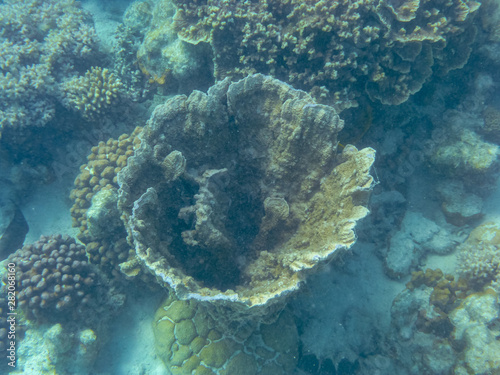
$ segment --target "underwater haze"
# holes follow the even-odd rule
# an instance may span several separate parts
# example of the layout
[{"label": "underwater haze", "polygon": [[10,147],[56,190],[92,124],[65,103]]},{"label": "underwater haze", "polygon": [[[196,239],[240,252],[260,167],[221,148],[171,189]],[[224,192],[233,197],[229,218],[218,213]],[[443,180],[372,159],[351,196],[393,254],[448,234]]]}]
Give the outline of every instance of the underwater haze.
[{"label": "underwater haze", "polygon": [[111,0],[0,0],[0,351],[0,374],[19,375],[448,375],[494,375],[500,373],[500,8],[499,0]]}]

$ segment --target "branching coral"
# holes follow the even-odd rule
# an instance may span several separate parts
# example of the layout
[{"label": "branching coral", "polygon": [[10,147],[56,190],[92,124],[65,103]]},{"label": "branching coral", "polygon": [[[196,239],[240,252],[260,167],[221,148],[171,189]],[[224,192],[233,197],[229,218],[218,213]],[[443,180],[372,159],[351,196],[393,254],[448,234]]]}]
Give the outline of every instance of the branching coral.
[{"label": "branching coral", "polygon": [[68,107],[81,113],[84,118],[93,119],[97,116],[102,114],[117,100],[122,84],[120,80],[112,73],[107,69],[103,69],[99,67],[93,67],[81,77],[76,77],[68,81],[64,82],[62,87],[64,98],[63,102]]},{"label": "branching coral", "polygon": [[474,229],[465,243],[459,247],[459,254],[458,259],[459,263],[458,270],[461,275],[469,282],[470,286],[476,290],[480,290],[484,287],[491,285],[498,291],[500,291],[500,229],[499,225],[492,222],[488,222]]},{"label": "branching coral", "polygon": [[0,133],[5,129],[29,126],[43,126],[53,118],[55,111],[55,105],[59,96],[59,85],[65,76],[74,75],[78,68],[84,67],[95,54],[97,39],[94,29],[89,23],[88,15],[72,0],[52,0],[48,1],[32,0],[15,1],[5,0],[0,6]]}]

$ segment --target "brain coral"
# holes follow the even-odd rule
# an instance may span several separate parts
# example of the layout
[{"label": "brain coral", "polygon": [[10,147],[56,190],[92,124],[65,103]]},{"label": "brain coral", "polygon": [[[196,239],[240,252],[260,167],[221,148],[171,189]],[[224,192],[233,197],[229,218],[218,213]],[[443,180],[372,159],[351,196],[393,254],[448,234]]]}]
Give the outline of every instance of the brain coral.
[{"label": "brain coral", "polygon": [[358,150],[352,146],[346,146],[341,154],[337,154],[337,134],[344,124],[332,107],[316,104],[309,95],[271,77],[255,74],[232,84],[227,78],[214,86],[206,94],[196,91],[189,96],[178,95],[157,107],[140,136],[141,145],[118,175],[119,191],[119,206],[138,260],[146,270],[152,273],[160,284],[173,291],[181,299],[196,299],[207,304],[207,308],[216,311],[220,325],[252,317],[270,316],[282,309],[287,296],[297,288],[308,272],[351,246],[355,241],[353,226],[369,212],[365,206],[373,181],[369,173],[375,154],[373,149]]},{"label": "brain coral", "polygon": [[[221,0],[171,0],[178,9],[173,18],[173,26],[182,41],[195,45],[209,44],[213,51],[215,78],[219,80],[228,77],[238,78],[257,72],[268,74],[312,93],[318,100],[339,106],[367,92],[370,97],[385,104],[399,104],[407,100],[410,95],[420,90],[421,86],[434,73],[442,74],[465,65],[471,50],[470,46],[475,36],[475,29],[471,22],[472,16],[480,4],[472,0],[399,1],[389,0],[279,0],[257,1]],[[150,61],[161,51],[162,46],[149,51]],[[147,59],[143,59],[144,65],[148,67]],[[161,24],[171,23],[170,18]]]},{"label": "brain coral", "polygon": [[193,300],[179,300],[171,294],[156,312],[153,325],[157,353],[169,369],[173,375],[191,374],[250,375],[283,375],[290,374],[296,366],[298,355],[298,333],[292,316],[288,310],[284,311],[275,322],[250,324],[240,327],[229,334],[219,329],[217,322],[217,317],[212,317],[207,309],[201,304]]},{"label": "brain coral", "polygon": [[88,16],[74,0],[5,0],[0,5],[0,133],[7,129],[15,129],[28,126],[45,126],[54,116],[62,79],[87,68],[90,60],[95,57],[97,38]]}]

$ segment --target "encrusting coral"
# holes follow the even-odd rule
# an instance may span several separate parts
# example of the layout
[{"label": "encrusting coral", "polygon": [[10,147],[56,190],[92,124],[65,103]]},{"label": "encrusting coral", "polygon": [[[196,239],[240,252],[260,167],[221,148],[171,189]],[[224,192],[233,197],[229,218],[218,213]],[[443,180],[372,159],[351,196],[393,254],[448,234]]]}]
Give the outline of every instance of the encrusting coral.
[{"label": "encrusting coral", "polygon": [[[164,21],[152,25],[143,44],[140,60],[146,71],[157,71],[157,55],[173,61],[161,64],[174,65],[179,53],[164,53],[180,43],[172,36],[175,30],[180,40],[200,49],[209,44],[212,50],[214,75],[217,81],[227,77],[240,78],[253,73],[268,74],[309,92],[319,101],[343,107],[365,92],[374,100],[387,104],[399,104],[407,100],[410,95],[420,90],[423,84],[433,73],[444,74],[452,69],[460,68],[467,62],[476,30],[471,21],[480,3],[470,0],[406,1],[344,0],[340,1],[322,0],[275,0],[254,2],[234,0],[180,1],[160,1],[153,16]],[[174,15],[172,4],[177,8]]]},{"label": "encrusting coral", "polygon": [[81,113],[83,117],[90,120],[95,118],[96,116],[101,115],[112,106],[119,96],[120,90],[123,86],[120,80],[112,73],[108,69],[104,69],[100,67],[93,67],[81,77],[75,77],[67,81],[62,84],[63,102],[67,107]]},{"label": "encrusting coral", "polygon": [[245,375],[280,375],[290,374],[297,365],[299,337],[292,314],[287,310],[282,312],[276,322],[268,324],[264,323],[251,323],[238,329],[230,334],[220,330],[216,321],[202,304],[194,300],[179,300],[171,294],[161,305],[155,315],[153,322],[153,328],[157,353],[168,366],[173,375],[180,375],[188,373],[230,375],[234,374]]}]

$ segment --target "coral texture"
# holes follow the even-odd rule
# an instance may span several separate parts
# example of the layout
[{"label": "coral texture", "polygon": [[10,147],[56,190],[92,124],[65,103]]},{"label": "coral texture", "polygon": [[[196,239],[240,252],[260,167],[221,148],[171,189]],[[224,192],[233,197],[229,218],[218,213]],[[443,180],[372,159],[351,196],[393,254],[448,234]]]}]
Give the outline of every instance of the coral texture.
[{"label": "coral texture", "polygon": [[247,319],[251,316],[268,316],[282,308],[287,296],[298,288],[308,271],[337,256],[342,250],[350,248],[356,239],[353,230],[355,223],[369,212],[365,207],[373,182],[369,170],[374,160],[375,151],[369,148],[358,151],[354,146],[346,146],[341,154],[337,154],[337,134],[342,128],[343,122],[332,107],[316,104],[309,95],[270,77],[256,74],[234,83],[226,79],[213,86],[206,94],[196,91],[188,97],[179,95],[158,106],[141,134],[141,145],[118,175],[119,191],[119,206],[138,260],[146,270],[152,273],[160,284],[174,291],[179,298],[206,301],[210,308],[218,311],[220,324]]},{"label": "coral texture", "polygon": [[75,77],[63,83],[62,88],[64,98],[63,102],[67,107],[79,112],[84,117],[88,119],[93,119],[97,116],[102,114],[114,104],[118,98],[122,84],[120,80],[112,73],[110,73],[108,69],[104,69],[100,67],[93,67],[81,77]]},{"label": "coral texture", "polygon": [[479,226],[472,231],[467,241],[458,248],[458,270],[461,276],[465,278],[474,290],[482,290],[483,287],[491,285],[498,291],[500,291],[500,224],[493,222],[488,222]]},{"label": "coral texture", "polygon": [[41,236],[39,240],[33,244],[27,245],[9,256],[8,261],[17,265],[16,275],[18,283],[18,291],[17,298],[20,308],[24,310],[27,318],[52,322],[70,320],[79,314],[83,319],[86,309],[91,306],[96,297],[97,276],[88,262],[84,246],[75,243],[72,237],[57,235],[55,236]]},{"label": "coral texture", "polygon": [[296,366],[298,355],[298,331],[292,316],[288,310],[283,311],[277,321],[270,324],[260,323],[244,326],[229,335],[219,330],[216,320],[211,316],[203,305],[193,300],[186,301],[176,299],[172,294],[156,312],[153,325],[157,353],[173,375],[180,375],[189,373],[230,375],[234,374],[245,375],[283,375],[290,374]]},{"label": "coral texture", "polygon": [[5,0],[0,6],[0,133],[7,128],[16,128],[28,126],[43,126],[53,118],[55,113],[55,105],[59,98],[61,79],[78,73],[79,69],[86,66],[95,55],[97,39],[94,28],[89,21],[89,17],[74,0],[51,0],[47,1],[35,0]]},{"label": "coral texture", "polygon": [[[345,105],[366,91],[371,98],[386,104],[399,104],[407,100],[410,95],[420,90],[423,84],[433,73],[444,74],[452,69],[460,68],[467,62],[475,35],[475,29],[471,22],[472,16],[479,6],[478,2],[470,0],[405,1],[369,0],[316,1],[310,0],[263,1],[253,2],[233,0],[173,1],[177,8],[173,25],[181,40],[196,46],[209,44],[213,51],[215,79],[220,80],[226,77],[239,78],[255,72],[268,74],[310,92],[318,99],[330,104]],[[149,50],[144,63],[148,68],[154,64],[154,56],[159,54],[165,44]],[[170,7],[166,1],[164,7]]]},{"label": "coral texture", "polygon": [[[117,179],[117,173],[127,165],[127,160],[133,153],[140,143],[138,136],[142,129],[138,127],[130,134],[123,134],[117,139],[110,139],[106,142],[100,142],[98,146],[93,147],[87,158],[88,162],[80,167],[80,173],[75,180],[75,186],[70,195],[70,199],[74,201],[71,212],[74,227],[78,227],[80,231],[78,239],[84,243],[91,263],[97,264],[100,268],[108,273],[117,273],[116,268],[118,264],[127,260],[131,250],[125,240],[126,232],[122,225],[116,224],[116,217],[109,214],[114,212],[109,207],[109,194],[115,194],[118,188]],[[94,223],[94,231],[89,231],[88,220]],[[106,233],[99,229],[106,224]],[[102,191],[110,191],[103,195]],[[111,227],[108,223],[114,223]],[[88,214],[90,208],[90,219]]]}]

